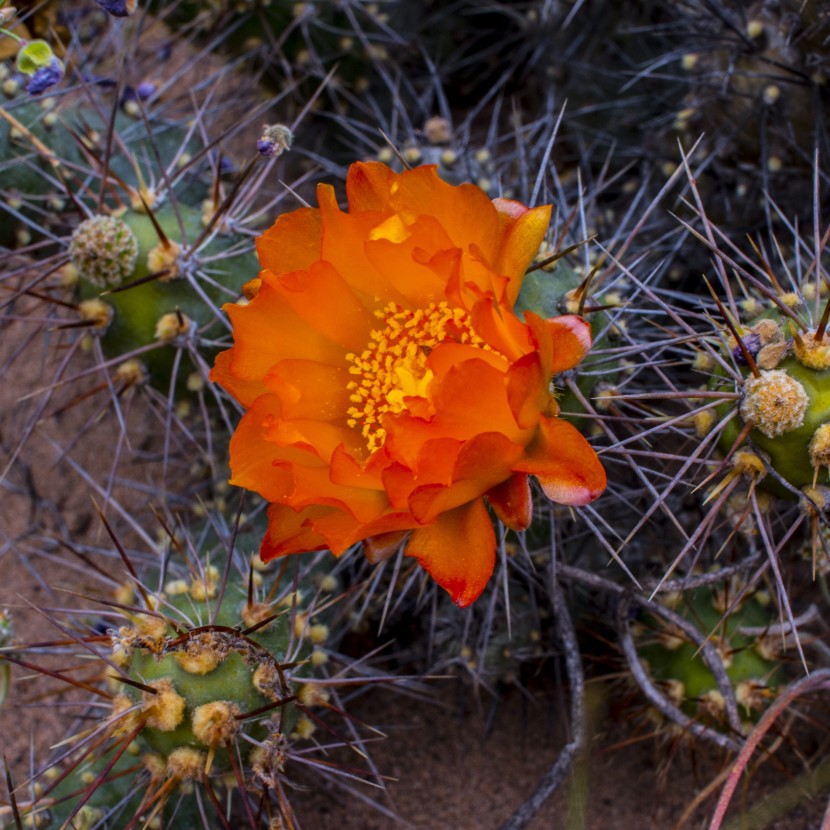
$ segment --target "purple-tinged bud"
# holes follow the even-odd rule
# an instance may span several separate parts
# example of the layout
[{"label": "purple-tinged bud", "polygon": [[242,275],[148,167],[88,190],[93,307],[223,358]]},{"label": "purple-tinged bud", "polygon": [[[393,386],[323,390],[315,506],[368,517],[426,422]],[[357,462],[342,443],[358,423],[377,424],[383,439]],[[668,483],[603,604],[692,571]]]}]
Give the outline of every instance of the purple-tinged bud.
[{"label": "purple-tinged bud", "polygon": [[284,152],[290,149],[293,139],[293,135],[291,131],[287,126],[280,124],[266,126],[260,138],[257,142],[257,149],[260,154],[269,158],[277,158]]},{"label": "purple-tinged bud", "polygon": [[32,95],[38,95],[61,81],[64,76],[64,65],[59,59],[53,58],[50,64],[36,70],[32,76],[27,86],[27,92]]},{"label": "purple-tinged bud", "polygon": [[[754,332],[750,332],[741,337],[741,339],[746,350],[754,359],[760,350],[762,345],[760,336]],[[748,365],[743,351],[738,344],[732,349],[732,355],[737,365],[744,366]]]},{"label": "purple-tinged bud", "polygon": [[156,83],[146,81],[139,84],[138,85],[135,90],[137,98],[142,101],[146,101],[154,95],[157,89]]}]

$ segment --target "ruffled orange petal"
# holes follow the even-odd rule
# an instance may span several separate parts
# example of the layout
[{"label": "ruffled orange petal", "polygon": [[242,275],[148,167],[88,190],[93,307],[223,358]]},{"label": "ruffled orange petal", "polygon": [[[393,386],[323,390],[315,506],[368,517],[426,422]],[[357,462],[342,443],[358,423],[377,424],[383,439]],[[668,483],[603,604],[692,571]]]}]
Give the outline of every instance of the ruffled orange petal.
[{"label": "ruffled orange petal", "polygon": [[509,405],[503,371],[493,366],[486,357],[467,360],[451,368],[442,376],[436,376],[430,389],[430,396],[436,411],[432,424],[434,434],[465,439],[483,432],[499,432],[519,444],[521,436]]},{"label": "ruffled orange petal", "polygon": [[354,213],[365,211],[388,211],[390,193],[399,176],[385,164],[377,162],[357,162],[349,167],[346,180],[346,187],[349,206],[350,211]]},{"label": "ruffled orange petal", "polygon": [[446,299],[446,287],[447,279],[444,273],[431,265],[435,256],[423,257],[424,252],[440,252],[443,257],[460,255],[442,227],[431,217],[423,217],[408,228],[408,236],[403,241],[395,241],[385,238],[376,238],[365,242],[365,255],[378,271],[388,275],[387,279],[391,286],[403,296],[411,307],[425,307],[431,302],[439,302]]},{"label": "ruffled orange petal", "polygon": [[527,440],[519,429],[508,404],[503,372],[490,366],[486,360],[466,360],[461,366],[452,367],[442,378],[435,377],[428,392],[436,414],[430,418],[415,417],[409,412],[387,413],[382,421],[387,432],[384,450],[391,460],[411,469],[416,469],[422,448],[427,441],[443,438],[465,441],[483,432],[500,432],[519,445]]},{"label": "ruffled orange petal", "polygon": [[230,371],[239,382],[261,380],[273,365],[284,359],[301,358],[336,365],[342,365],[344,351],[342,346],[321,335],[315,326],[303,320],[294,312],[275,288],[264,281],[258,294],[248,305],[225,304],[224,309],[228,314],[234,327],[234,346],[230,353]]},{"label": "ruffled orange petal", "polygon": [[453,601],[460,607],[468,606],[481,594],[491,575],[495,564],[496,538],[491,519],[481,497],[440,515],[433,524],[415,530],[406,547],[406,555],[417,558],[422,566],[441,587],[448,591]]},{"label": "ruffled orange petal", "polygon": [[514,361],[535,348],[528,325],[521,321],[513,314],[506,311],[503,305],[497,304],[492,296],[483,295],[476,302],[471,313],[472,324],[476,332],[494,349],[510,360]]},{"label": "ruffled orange petal", "polygon": [[263,437],[279,446],[302,448],[323,462],[327,467],[334,449],[339,445],[344,444],[352,450],[357,450],[360,446],[360,439],[353,430],[341,425],[314,419],[300,419],[290,420],[282,418],[270,424]]},{"label": "ruffled orange petal", "polygon": [[246,408],[251,406],[256,398],[268,391],[261,378],[241,379],[232,370],[232,366],[234,349],[229,349],[218,354],[213,367],[209,375],[210,380],[220,385]]},{"label": "ruffled orange petal", "polygon": [[364,349],[375,320],[370,312],[357,298],[349,286],[329,262],[316,262],[307,271],[285,273],[278,278],[278,286],[283,299],[292,308],[296,315],[319,333],[334,343],[344,346],[346,350],[359,353]]},{"label": "ruffled orange petal", "polygon": [[[329,463],[319,457],[314,448],[309,444],[297,443],[296,445],[278,447],[279,455],[291,460],[278,459],[278,463],[290,472],[291,489],[287,496],[280,499],[299,509],[317,503],[340,509],[351,515],[360,523],[372,522],[388,509],[388,501],[381,489],[344,486],[331,480]],[[251,489],[258,489],[247,483]]]},{"label": "ruffled orange petal", "polygon": [[387,276],[378,271],[366,255],[366,246],[373,230],[385,217],[375,211],[349,214],[341,211],[337,203],[333,188],[321,184],[318,188],[318,197],[323,226],[321,258],[332,265],[354,291],[374,302],[377,307],[381,307],[393,301],[403,305],[406,301],[405,297],[395,289]]},{"label": "ruffled orange petal", "polygon": [[264,378],[264,386],[279,396],[282,406],[282,416],[287,419],[317,418],[323,421],[343,420],[350,404],[348,391],[346,387],[351,378],[345,368],[325,364],[309,360],[294,359],[281,361],[271,368]]},{"label": "ruffled orange petal", "polygon": [[531,494],[528,475],[523,473],[516,473],[508,479],[492,488],[486,494],[488,502],[500,520],[513,530],[520,531],[526,530],[530,526],[533,516]]},{"label": "ruffled orange petal", "polygon": [[396,508],[408,507],[410,496],[415,488],[433,485],[443,488],[451,483],[453,469],[459,453],[463,446],[463,442],[456,439],[444,437],[428,439],[419,447],[413,463],[409,465],[397,462],[390,464],[382,473],[383,486],[391,505]]},{"label": "ruffled orange petal", "polygon": [[[274,396],[265,395],[257,399],[241,420],[230,440],[231,476],[230,483],[256,491],[268,501],[283,501],[289,497],[293,489],[293,478],[290,467],[286,465],[286,456],[290,454],[283,449],[264,439],[265,425],[276,418],[279,411],[279,400]],[[300,457],[295,452],[294,460]]]},{"label": "ruffled orange petal", "polygon": [[256,241],[256,249],[262,269],[269,269],[277,273],[306,270],[320,258],[322,231],[321,217],[318,209],[303,208],[279,216],[274,225],[263,233]]},{"label": "ruffled orange petal", "polygon": [[422,215],[435,217],[445,230],[455,246],[467,252],[471,245],[476,245],[491,263],[496,253],[500,222],[492,202],[481,189],[471,184],[451,185],[440,178],[435,165],[425,165],[403,173],[398,178],[390,192],[389,205],[392,211],[415,218]]},{"label": "ruffled orange petal", "polygon": [[345,446],[341,445],[335,448],[330,461],[330,475],[332,482],[346,486],[371,489],[383,490],[382,477],[383,472],[393,461],[382,451],[376,452],[365,462],[358,461],[359,455],[348,451]]},{"label": "ruffled orange petal", "polygon": [[329,548],[336,554],[340,554],[353,545],[368,538],[397,533],[407,534],[412,527],[418,525],[408,513],[388,513],[370,522],[364,523],[356,522],[350,514],[342,511],[334,511],[313,521],[313,529],[325,539]]},{"label": "ruffled orange petal", "polygon": [[515,465],[516,471],[526,472],[536,476],[548,498],[558,503],[575,506],[582,506],[590,503],[601,495],[607,484],[605,472],[595,452],[583,435],[571,424],[561,419],[544,417],[540,422],[537,437],[527,449],[527,456]]},{"label": "ruffled orange petal", "polygon": [[500,222],[500,247],[493,264],[495,270],[499,273],[510,277],[507,298],[510,308],[514,305],[520,291],[525,272],[538,251],[549,226],[552,207],[548,205],[533,208],[529,208],[515,201],[498,198],[493,200]]},{"label": "ruffled orange petal", "polygon": [[525,318],[537,341],[537,345],[543,365],[551,376],[572,369],[582,361],[590,349],[592,342],[592,333],[590,323],[576,315],[566,315],[545,319],[526,310]]},{"label": "ruffled orange petal", "polygon": [[499,303],[503,303],[509,279],[494,270],[488,253],[475,244],[471,244],[462,257],[460,279],[463,305],[468,308],[472,306],[475,301],[484,294],[494,297]]},{"label": "ruffled orange petal", "polygon": [[523,455],[524,447],[511,443],[503,434],[491,432],[479,434],[463,445],[458,452],[452,471],[450,481],[417,486],[409,496],[409,505],[412,513],[419,522],[426,524],[435,520],[439,514],[478,498],[491,488],[511,476],[513,464]]},{"label": "ruffled orange petal", "polygon": [[499,432],[517,444],[525,444],[530,436],[518,427],[508,401],[504,372],[490,364],[487,358],[475,358],[450,367],[442,376],[435,376],[429,388],[429,398],[435,413],[431,418],[415,417],[409,412],[387,413],[383,421],[387,434],[385,450],[390,458],[412,469],[416,468],[421,450],[427,441],[443,438],[465,441],[480,433]]},{"label": "ruffled orange petal", "polygon": [[532,351],[510,366],[506,375],[506,384],[508,401],[515,420],[521,429],[530,429],[536,426],[541,416],[548,408],[553,406],[551,394],[549,390],[549,380],[543,371],[538,353]]},{"label": "ruffled orange petal", "polygon": [[260,547],[260,557],[264,563],[284,555],[325,549],[328,547],[324,538],[310,527],[312,520],[328,513],[333,509],[323,506],[318,506],[297,511],[286,505],[280,504],[271,504],[268,508],[269,525]]},{"label": "ruffled orange petal", "polygon": [[369,537],[364,540],[364,552],[367,559],[372,565],[377,564],[388,559],[398,550],[408,534],[408,531],[390,531],[390,532],[379,534]]}]

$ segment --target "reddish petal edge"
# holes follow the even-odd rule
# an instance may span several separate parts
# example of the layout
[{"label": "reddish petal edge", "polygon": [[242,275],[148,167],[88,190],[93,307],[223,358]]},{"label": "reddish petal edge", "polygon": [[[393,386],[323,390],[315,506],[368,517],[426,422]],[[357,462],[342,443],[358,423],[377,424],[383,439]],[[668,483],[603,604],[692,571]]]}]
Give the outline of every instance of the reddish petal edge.
[{"label": "reddish petal edge", "polygon": [[529,476],[524,473],[516,473],[500,484],[492,488],[485,494],[490,505],[500,520],[513,530],[520,531],[526,530],[532,522],[532,499],[529,482]]},{"label": "reddish petal edge", "polygon": [[529,448],[526,458],[517,463],[514,469],[536,476],[548,498],[558,503],[573,506],[583,506],[592,502],[604,492],[607,483],[606,474],[594,450],[582,434],[571,424],[560,418],[542,418],[540,422],[537,438]]}]

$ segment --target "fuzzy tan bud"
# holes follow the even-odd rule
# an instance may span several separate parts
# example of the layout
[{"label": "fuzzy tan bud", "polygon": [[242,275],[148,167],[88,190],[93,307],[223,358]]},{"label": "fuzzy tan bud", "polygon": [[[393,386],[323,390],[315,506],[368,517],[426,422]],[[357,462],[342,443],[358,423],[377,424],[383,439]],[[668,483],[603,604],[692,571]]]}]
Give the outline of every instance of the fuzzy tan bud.
[{"label": "fuzzy tan bud", "polygon": [[182,747],[171,752],[167,759],[167,775],[178,780],[199,780],[203,778],[207,757],[205,753],[190,747]]},{"label": "fuzzy tan bud", "polygon": [[226,701],[214,701],[201,705],[195,709],[192,716],[192,726],[194,734],[198,740],[210,747],[225,746],[231,743],[239,731],[242,721],[236,717],[241,713],[237,704]]},{"label": "fuzzy tan bud", "polygon": [[151,684],[156,691],[155,695],[148,692],[142,692],[142,710],[146,726],[168,732],[177,728],[183,722],[186,705],[185,699],[175,691],[172,681],[168,678],[163,678]]},{"label": "fuzzy tan bud", "polygon": [[746,380],[744,387],[744,393],[740,406],[740,415],[745,422],[752,422],[758,430],[768,437],[772,438],[802,426],[809,402],[808,396],[802,384],[781,370],[761,371],[760,377],[751,377]]},{"label": "fuzzy tan bud", "polygon": [[155,332],[155,338],[163,342],[169,342],[182,335],[189,333],[193,324],[189,317],[179,311],[165,314],[157,321]]},{"label": "fuzzy tan bud", "polygon": [[97,298],[92,298],[80,302],[78,306],[78,311],[82,321],[86,322],[91,324],[93,328],[103,331],[109,327],[114,315],[114,310],[111,305]]},{"label": "fuzzy tan bud", "polygon": [[178,259],[181,252],[181,246],[173,241],[168,240],[165,242],[161,242],[147,253],[147,267],[150,273],[168,272],[158,279],[163,282],[167,282],[177,278],[181,275]]}]

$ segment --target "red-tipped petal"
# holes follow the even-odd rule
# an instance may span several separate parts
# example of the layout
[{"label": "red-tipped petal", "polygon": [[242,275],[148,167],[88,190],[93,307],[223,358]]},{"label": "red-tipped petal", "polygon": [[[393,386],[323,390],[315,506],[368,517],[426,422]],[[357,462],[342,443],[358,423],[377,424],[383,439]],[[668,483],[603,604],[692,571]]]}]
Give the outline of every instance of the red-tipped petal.
[{"label": "red-tipped petal", "polygon": [[606,474],[595,452],[583,435],[571,424],[559,418],[543,418],[540,422],[538,436],[529,447],[526,458],[517,463],[514,469],[536,475],[547,497],[558,503],[575,506],[582,506],[590,503],[601,495],[607,484]]},{"label": "red-tipped petal", "polygon": [[526,530],[530,526],[532,519],[532,500],[528,475],[524,473],[516,473],[505,481],[489,490],[486,495],[490,505],[500,520],[513,530],[520,531]]},{"label": "red-tipped petal", "polygon": [[591,326],[586,320],[576,315],[565,315],[544,319],[527,310],[525,318],[538,342],[538,346],[543,362],[551,376],[573,368],[581,362],[591,348],[592,340]]},{"label": "red-tipped petal", "polygon": [[496,538],[490,517],[482,499],[478,499],[441,514],[433,524],[415,530],[406,548],[406,555],[415,557],[436,582],[448,592],[455,603],[462,608],[474,602],[485,588],[495,566]]}]

